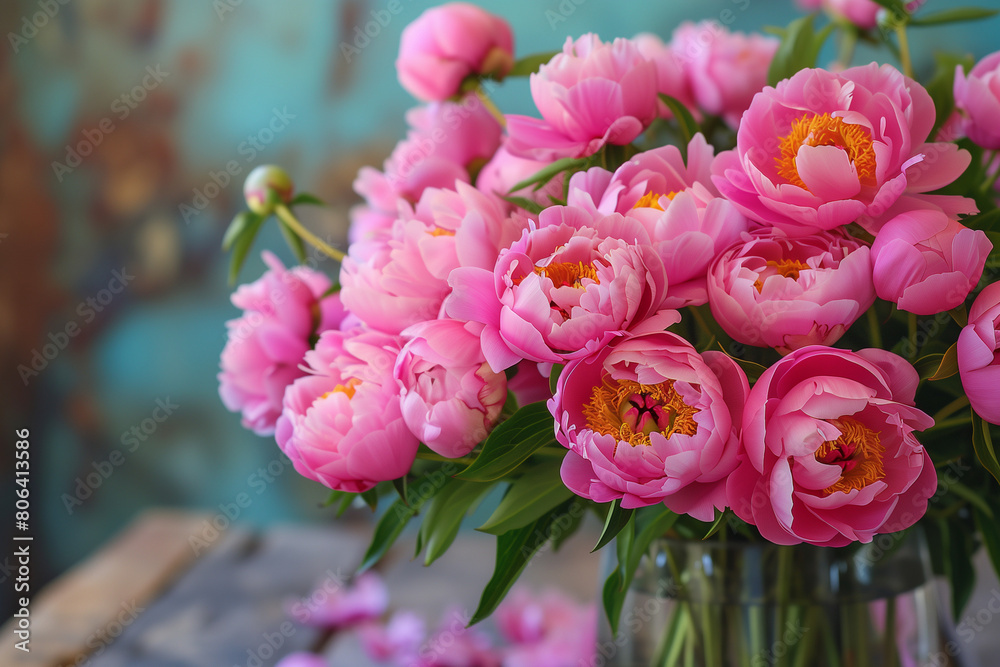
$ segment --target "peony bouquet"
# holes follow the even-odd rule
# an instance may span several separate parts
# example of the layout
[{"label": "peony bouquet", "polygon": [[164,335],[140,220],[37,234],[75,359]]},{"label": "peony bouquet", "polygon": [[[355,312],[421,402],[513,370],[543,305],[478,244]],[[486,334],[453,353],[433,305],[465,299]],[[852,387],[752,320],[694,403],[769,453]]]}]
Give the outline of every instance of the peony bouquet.
[{"label": "peony bouquet", "polygon": [[[485,500],[494,506],[480,530],[497,535],[496,566],[472,622],[493,612],[536,551],[560,546],[590,511],[605,525],[598,547],[619,539],[602,600],[614,626],[637,563],[657,537],[850,547],[920,525],[929,537],[934,568],[951,578],[956,615],[972,593],[970,557],[983,544],[1000,570],[1000,466],[990,432],[1000,421],[1000,257],[993,250],[1000,224],[996,184],[1000,170],[1000,52],[984,58],[939,54],[936,70],[916,80],[907,34],[934,24],[983,18],[994,12],[971,8],[935,10],[899,0],[799,1],[818,11],[768,35],[736,33],[714,22],[680,24],[666,42],[652,33],[606,41],[594,34],[568,38],[560,51],[515,59],[512,32],[506,21],[470,4],[454,3],[428,10],[403,31],[397,67],[400,83],[422,103],[406,115],[410,130],[382,166],[360,170],[346,255],[313,235],[296,218],[293,207],[319,204],[274,167],[259,167],[245,183],[247,206],[225,235],[235,278],[261,224],[273,215],[303,260],[307,243],[340,262],[339,283],[307,266],[288,269],[267,253],[268,273],[232,295],[244,315],[232,321],[219,375],[222,400],[257,434],[274,436],[299,473],[332,489],[329,502],[339,513],[356,501],[383,508],[361,571],[378,562],[411,520],[419,523],[417,550],[429,565],[449,547],[465,518]],[[503,114],[488,97],[504,78],[527,76],[539,117]],[[887,64],[851,62],[858,41],[885,47]],[[816,68],[827,42],[839,42],[839,60]]]}]

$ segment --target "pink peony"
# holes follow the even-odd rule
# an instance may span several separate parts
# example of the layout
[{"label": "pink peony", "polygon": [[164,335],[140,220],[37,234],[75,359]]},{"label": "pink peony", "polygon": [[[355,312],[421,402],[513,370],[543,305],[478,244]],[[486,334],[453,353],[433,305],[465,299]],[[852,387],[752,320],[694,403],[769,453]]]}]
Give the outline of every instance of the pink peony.
[{"label": "pink peony", "polygon": [[879,217],[901,197],[935,190],[954,181],[968,166],[971,155],[951,143],[925,143],[936,118],[933,103],[925,89],[890,66],[873,64],[835,74],[821,69],[806,69],[755,96],[738,129],[736,150],[720,154],[714,166],[714,180],[720,191],[753,219],[777,226],[791,235],[802,235],[843,226],[856,220],[877,231]]},{"label": "pink peony", "polygon": [[497,151],[491,161],[484,166],[477,176],[476,186],[479,190],[503,197],[510,196],[524,197],[543,206],[551,206],[552,198],[562,198],[565,174],[560,174],[538,190],[534,190],[532,186],[516,191],[512,191],[513,186],[527,179],[548,166],[548,162],[513,155],[503,144]]},{"label": "pink peony", "polygon": [[731,32],[716,21],[704,21],[696,24],[689,22],[682,23],[672,34],[671,49],[684,70],[696,103],[700,108],[710,114],[723,117],[731,127],[738,128],[743,113],[750,105],[752,98],[766,85],[769,68],[780,41],[769,36]]},{"label": "pink peony", "polygon": [[575,667],[592,663],[595,654],[597,622],[597,610],[594,604],[579,605],[555,590],[547,590],[536,597],[522,587],[511,592],[497,609],[494,617],[499,631],[508,644],[504,650],[504,667]]},{"label": "pink peony", "polygon": [[982,58],[967,75],[961,66],[957,66],[953,90],[957,109],[964,113],[966,119],[964,128],[967,136],[977,145],[990,150],[1000,150],[1000,71],[1000,50]]},{"label": "pink peony", "polygon": [[478,336],[469,332],[462,322],[441,319],[422,323],[404,330],[404,335],[408,340],[397,360],[394,373],[402,387],[401,406],[403,416],[413,435],[438,454],[451,458],[464,456],[486,437],[497,421],[507,397],[506,378],[503,373],[493,373],[483,356]]},{"label": "pink peony", "polygon": [[292,605],[290,610],[293,617],[307,625],[332,629],[341,629],[355,626],[367,621],[380,618],[387,611],[389,600],[389,593],[384,583],[378,575],[373,572],[365,572],[349,585],[339,585],[331,591],[329,586],[320,587],[308,597]]},{"label": "pink peony", "polygon": [[514,115],[508,116],[509,148],[514,155],[547,161],[565,157],[580,157],[594,154],[606,144],[626,145],[636,138],[658,115],[657,80],[657,65],[643,57],[634,41],[619,38],[612,43],[603,43],[595,34],[587,34],[574,41],[568,37],[562,51],[530,77],[531,93],[543,119]]},{"label": "pink peony", "polygon": [[876,301],[872,278],[872,263],[869,248],[845,234],[825,232],[806,237],[788,238],[779,233],[759,232],[730,247],[716,261],[709,275],[708,286],[709,300],[714,317],[726,332],[737,341],[751,345],[772,347],[783,353],[813,344],[832,345]]},{"label": "pink peony", "polygon": [[393,614],[386,624],[374,622],[361,625],[358,630],[362,645],[369,658],[378,662],[390,662],[394,664],[409,667],[417,662],[419,649],[427,637],[424,620],[411,611],[400,611]]},{"label": "pink peony", "polygon": [[550,399],[552,395],[550,388],[549,378],[542,375],[539,369],[539,364],[529,361],[522,361],[515,367],[517,372],[508,382],[507,388],[514,396],[519,406]]},{"label": "pink peony", "polygon": [[933,425],[933,420],[912,405],[919,378],[913,367],[896,355],[876,348],[853,352],[819,345],[797,349],[764,372],[752,388],[744,410],[740,467],[728,478],[727,493],[730,506],[741,519],[756,526],[763,537],[776,544],[810,543],[821,546],[843,546],[857,541],[869,543],[875,534],[899,531],[913,525],[926,511],[928,500],[938,489],[933,461],[912,433]]},{"label": "pink peony", "polygon": [[725,479],[737,466],[738,428],[748,389],[747,378],[734,360],[720,352],[698,353],[685,339],[651,325],[586,358],[569,362],[559,377],[556,393],[548,406],[558,425],[557,439],[570,450],[562,464],[562,480],[576,494],[602,504],[620,498],[622,508],[634,508],[662,502],[675,512],[688,514],[702,521],[712,521],[715,510],[725,508]]},{"label": "pink peony", "polygon": [[657,312],[665,295],[666,281],[662,265],[639,222],[613,214],[595,222],[587,212],[567,207],[550,207],[539,214],[540,228],[524,232],[520,240],[501,253],[492,272],[481,268],[459,268],[448,279],[454,291],[444,306],[449,317],[481,324],[482,349],[493,371],[500,372],[524,359],[547,363],[560,363],[593,353],[609,343],[617,334]]},{"label": "pink peony", "polygon": [[438,629],[424,644],[420,649],[418,659],[405,667],[501,667],[501,657],[499,651],[494,648],[491,638],[475,627],[467,627],[469,617],[456,610],[446,612]]},{"label": "pink peony", "polygon": [[962,385],[975,412],[991,423],[1000,425],[1000,392],[996,391],[1000,383],[1000,359],[997,354],[1000,344],[1000,281],[989,284],[977,297],[970,308],[968,325],[960,333],[957,344],[958,362]]},{"label": "pink peony", "polygon": [[879,232],[872,246],[873,273],[875,288],[879,298],[895,302],[900,309],[920,315],[930,315],[958,307],[975,287],[981,276],[992,245],[984,231],[967,229],[960,223],[941,212],[932,210],[920,210],[898,215],[884,225]]},{"label": "pink peony", "polygon": [[823,6],[827,12],[836,17],[840,17],[864,29],[870,29],[878,26],[878,14],[882,7],[872,0],[823,0]]},{"label": "pink peony", "polygon": [[355,330],[351,332],[329,331],[322,335],[314,350],[305,355],[311,374],[296,381],[285,392],[283,411],[276,428],[276,441],[299,473],[332,489],[358,493],[374,487],[377,482],[396,479],[407,473],[414,460],[419,443],[406,426],[401,412],[399,390],[391,374],[401,345],[400,338],[380,333]]},{"label": "pink peony", "polygon": [[242,411],[242,425],[260,435],[271,435],[281,411],[281,403],[286,387],[305,373],[298,368],[311,345],[311,338],[325,330],[337,328],[344,316],[344,309],[338,295],[324,296],[332,282],[324,275],[305,267],[286,270],[278,258],[266,251],[262,257],[270,269],[257,281],[239,287],[231,297],[232,303],[244,311],[243,316],[227,322],[229,338],[220,358],[219,392],[223,402],[230,411]]},{"label": "pink peony", "polygon": [[[666,44],[657,36],[651,33],[641,33],[632,38],[642,56],[656,64],[658,78],[657,93],[667,95],[676,99],[691,111],[696,117],[700,117],[686,72],[681,61],[674,52],[670,45]],[[660,101],[659,106],[660,117],[669,118],[674,118],[666,104]]]},{"label": "pink peony", "polygon": [[514,39],[510,26],[504,19],[469,3],[455,2],[428,9],[404,29],[401,36],[399,56],[396,65],[400,84],[416,98],[426,101],[442,101],[458,94],[465,79],[472,75],[490,75],[501,80],[513,66]]},{"label": "pink peony", "polygon": [[722,250],[739,239],[741,233],[748,229],[748,221],[731,202],[721,198],[711,179],[711,167],[714,157],[713,150],[700,133],[687,146],[687,166],[676,146],[667,146],[640,153],[624,164],[613,174],[600,168],[578,173],[571,178],[568,203],[602,214],[620,213],[639,220],[647,230],[666,270],[669,288],[664,307],[677,308],[689,305],[699,305],[707,303],[706,274],[710,265]]},{"label": "pink peony", "polygon": [[329,667],[330,664],[323,656],[302,651],[298,651],[287,655],[277,662],[275,667]]}]

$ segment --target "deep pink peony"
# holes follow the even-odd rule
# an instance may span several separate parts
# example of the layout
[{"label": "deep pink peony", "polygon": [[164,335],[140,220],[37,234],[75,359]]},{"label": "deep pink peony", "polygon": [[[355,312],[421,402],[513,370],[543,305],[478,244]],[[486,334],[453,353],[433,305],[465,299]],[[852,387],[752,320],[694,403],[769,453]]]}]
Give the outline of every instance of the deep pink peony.
[{"label": "deep pink peony", "polygon": [[1000,282],[994,282],[987,286],[976,298],[969,311],[969,323],[960,333],[957,344],[958,364],[963,387],[975,412],[991,423],[1000,425],[1000,359],[997,354],[1000,349]]},{"label": "deep pink peony", "polygon": [[975,287],[981,276],[992,245],[985,233],[980,230],[971,230],[939,211],[921,210],[902,214],[887,222],[878,233],[872,247],[873,273],[875,288],[879,298],[896,303],[900,309],[920,315],[931,315],[958,307]]},{"label": "deep pink peony", "polygon": [[593,154],[606,144],[626,145],[636,138],[658,115],[657,66],[643,56],[634,42],[620,38],[606,44],[591,32],[574,41],[568,37],[562,51],[530,77],[531,93],[542,119],[516,115],[507,116],[510,151],[515,155],[548,161],[564,157],[580,157]]},{"label": "deep pink peony", "polygon": [[593,603],[580,605],[555,590],[547,590],[538,595],[532,595],[526,588],[517,588],[509,594],[496,610],[495,622],[507,645],[504,649],[504,667],[574,667],[591,664],[595,655],[597,620],[597,608]]},{"label": "deep pink peony", "polygon": [[562,480],[574,493],[602,504],[620,498],[622,508],[634,508],[662,502],[675,512],[688,514],[702,521],[712,521],[715,511],[726,507],[725,479],[737,466],[738,429],[748,389],[747,378],[734,360],[721,352],[698,353],[685,339],[650,325],[591,356],[568,363],[560,375],[555,396],[548,403],[557,424],[557,439],[570,450],[562,464]]},{"label": "deep pink peony", "polygon": [[660,259],[648,244],[648,237],[639,223],[616,214],[596,221],[585,211],[568,207],[549,207],[539,215],[540,228],[525,231],[519,241],[501,253],[492,272],[481,268],[460,268],[452,272],[449,282],[454,290],[444,306],[449,317],[481,324],[482,349],[491,367],[498,373],[524,359],[555,364],[593,353],[629,327],[657,313],[665,295],[666,279]]},{"label": "deep pink peony", "polygon": [[982,58],[967,75],[959,64],[956,68],[954,87],[955,107],[962,112],[966,118],[964,128],[966,135],[975,143],[984,148],[992,150],[1000,149],[1000,81],[1000,50]]},{"label": "deep pink peony", "polygon": [[666,146],[637,154],[612,174],[598,167],[574,175],[570,182],[568,203],[599,214],[620,213],[639,220],[647,230],[666,270],[669,288],[664,306],[674,308],[707,303],[706,276],[708,268],[723,249],[737,241],[748,228],[748,221],[731,202],[722,198],[711,180],[711,168],[715,152],[700,133],[687,146],[687,165],[676,146]]},{"label": "deep pink peony", "polygon": [[751,345],[772,347],[783,353],[813,344],[832,345],[875,302],[870,249],[843,233],[822,232],[806,237],[786,238],[781,233],[761,231],[747,237],[724,252],[713,265],[708,280],[709,303],[714,317],[726,332],[737,341]]},{"label": "deep pink peony", "polygon": [[730,506],[741,519],[757,527],[764,539],[777,544],[810,543],[821,546],[843,546],[857,541],[869,543],[875,534],[900,531],[912,525],[925,514],[928,500],[937,490],[937,477],[932,460],[912,433],[933,426],[933,419],[912,406],[919,375],[904,359],[881,349],[868,349],[857,352],[812,345],[796,350],[765,371],[755,384],[744,409],[740,467],[729,477],[727,492]]},{"label": "deep pink peony", "polygon": [[513,66],[514,39],[510,26],[504,19],[470,3],[455,2],[428,9],[403,29],[399,54],[396,64],[399,80],[402,86],[415,97],[424,101],[441,101],[458,94],[464,79],[472,75],[491,75],[501,80]]},{"label": "deep pink peony", "polygon": [[407,473],[414,460],[419,442],[406,426],[400,408],[399,389],[391,374],[402,343],[397,336],[356,330],[351,332],[329,331],[322,335],[315,349],[305,355],[311,374],[298,380],[285,391],[283,412],[277,424],[276,437],[279,446],[290,459],[299,473],[332,489],[356,493],[370,489],[379,481],[395,480]]},{"label": "deep pink peony", "polygon": [[404,419],[414,436],[438,454],[451,458],[464,456],[486,437],[496,423],[507,397],[505,373],[494,373],[483,358],[479,337],[468,331],[464,322],[442,319],[422,323],[408,328],[402,333],[408,340],[397,360],[394,373],[402,387],[401,406]]},{"label": "deep pink peony", "polygon": [[221,355],[219,379],[221,399],[229,410],[242,412],[242,425],[260,435],[273,435],[286,387],[305,373],[298,368],[311,345],[311,337],[326,330],[337,328],[345,314],[338,294],[324,297],[332,282],[324,275],[305,267],[285,268],[277,257],[264,251],[263,258],[269,269],[261,278],[252,283],[240,286],[231,297],[232,303],[244,311],[242,316],[227,322],[228,341]]},{"label": "deep pink peony", "polygon": [[366,572],[351,583],[339,586],[331,592],[329,586],[321,587],[308,597],[293,605],[290,610],[293,617],[307,625],[333,629],[341,629],[356,626],[364,622],[380,618],[388,610],[389,598],[388,589],[380,577],[375,572]]},{"label": "deep pink peony", "polygon": [[954,181],[969,165],[970,155],[952,143],[925,143],[936,118],[933,102],[922,86],[890,66],[872,64],[835,73],[819,69],[803,69],[774,88],[768,87],[755,97],[738,128],[737,149],[720,154],[714,166],[714,180],[720,191],[753,219],[779,227],[791,235],[803,235],[859,221],[872,231],[877,231],[879,219],[899,198],[935,190]]},{"label": "deep pink peony", "polygon": [[704,21],[698,23],[684,22],[674,31],[670,44],[676,58],[684,69],[696,104],[707,113],[723,117],[732,128],[738,128],[743,113],[749,106],[753,97],[767,84],[767,74],[780,40],[769,36],[731,32],[716,21]]}]

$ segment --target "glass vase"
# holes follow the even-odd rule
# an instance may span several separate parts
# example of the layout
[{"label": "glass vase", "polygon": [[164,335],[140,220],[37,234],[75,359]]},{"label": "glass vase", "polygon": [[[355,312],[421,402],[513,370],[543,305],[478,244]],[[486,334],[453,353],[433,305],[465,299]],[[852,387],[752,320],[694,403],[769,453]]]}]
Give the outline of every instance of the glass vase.
[{"label": "glass vase", "polygon": [[[880,535],[871,544],[835,549],[808,545],[786,546],[758,543],[659,539],[640,564],[626,597],[616,636],[603,621],[595,665],[626,667],[940,667],[943,654],[928,548],[920,531],[912,530],[906,535]],[[616,565],[614,557],[605,560],[605,570]]]}]

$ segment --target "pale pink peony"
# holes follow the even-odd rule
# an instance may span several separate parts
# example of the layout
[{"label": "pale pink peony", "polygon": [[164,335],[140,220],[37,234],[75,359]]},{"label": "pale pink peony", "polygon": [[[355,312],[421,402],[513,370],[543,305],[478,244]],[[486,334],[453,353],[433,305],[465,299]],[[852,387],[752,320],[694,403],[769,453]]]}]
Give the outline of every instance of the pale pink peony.
[{"label": "pale pink peony", "polygon": [[827,12],[836,17],[840,17],[864,29],[870,29],[877,26],[879,11],[883,9],[880,5],[872,0],[823,0],[823,6]]},{"label": "pale pink peony", "polygon": [[975,287],[981,276],[992,245],[985,233],[980,230],[972,230],[941,212],[932,210],[920,210],[902,214],[887,222],[880,230],[872,246],[873,278],[878,297],[896,303],[900,309],[920,315],[930,315],[958,307]]},{"label": "pale pink peony", "polygon": [[711,169],[714,153],[701,134],[697,134],[688,145],[686,166],[678,147],[666,146],[638,154],[612,173],[597,167],[571,177],[568,203],[601,214],[620,213],[639,220],[647,230],[666,270],[669,288],[664,307],[676,308],[707,303],[706,272],[720,252],[740,238],[740,234],[748,229],[748,221],[731,202],[722,198],[711,180]]},{"label": "pale pink peony", "polygon": [[615,214],[595,221],[587,212],[567,207],[549,207],[539,215],[540,228],[524,232],[520,240],[501,253],[492,272],[481,268],[461,268],[452,272],[449,282],[454,290],[444,306],[449,317],[481,324],[482,349],[491,367],[498,373],[524,359],[538,362],[559,363],[593,353],[609,343],[624,330],[656,313],[665,297],[666,280],[662,265],[639,222]]},{"label": "pale pink peony", "polygon": [[424,101],[442,101],[458,94],[465,79],[472,75],[490,75],[501,80],[513,66],[514,39],[510,26],[504,19],[469,3],[455,2],[428,9],[403,29],[396,66],[400,84],[415,97]]},{"label": "pale pink peony", "polygon": [[956,66],[954,93],[956,108],[965,115],[964,129],[967,136],[977,145],[990,150],[1000,150],[1000,50],[982,58],[967,75],[961,66]]},{"label": "pale pink peony", "polygon": [[332,629],[341,629],[355,626],[368,621],[380,618],[388,609],[389,593],[382,579],[375,572],[366,572],[349,584],[343,584],[331,591],[329,586],[320,587],[308,597],[291,606],[292,616],[307,625]]},{"label": "pale pink peony", "polygon": [[994,282],[983,289],[970,307],[968,324],[960,333],[957,344],[958,364],[963,387],[975,412],[991,423],[1000,425],[1000,357],[996,354],[1000,348],[1000,282]]},{"label": "pale pink peony", "polygon": [[775,38],[759,34],[731,32],[716,21],[704,21],[699,23],[684,22],[673,33],[670,45],[677,60],[683,68],[697,106],[709,114],[723,117],[732,128],[738,128],[743,113],[750,105],[752,98],[766,85],[768,70],[780,42]]},{"label": "pale pink peony", "polygon": [[872,63],[836,74],[820,69],[805,69],[757,95],[744,116],[737,135],[737,149],[720,154],[713,168],[715,182],[722,194],[736,203],[750,218],[779,227],[791,235],[803,235],[859,221],[871,231],[877,231],[880,217],[898,200],[938,189],[954,181],[969,166],[970,155],[952,143],[925,143],[936,118],[933,102],[925,89],[890,66]]},{"label": "pale pink peony", "polygon": [[561,173],[536,191],[533,185],[516,191],[512,190],[513,186],[529,178],[548,166],[548,162],[512,155],[504,143],[497,151],[492,159],[482,169],[477,176],[476,187],[482,191],[504,197],[510,196],[523,197],[543,206],[551,206],[552,198],[562,198],[565,175]]},{"label": "pale pink peony", "polygon": [[[657,35],[650,33],[641,33],[632,38],[642,56],[656,64],[658,77],[657,93],[667,95],[674,98],[683,104],[698,119],[701,115],[696,106],[690,82],[682,63],[673,50],[670,45],[664,43]],[[668,118],[673,118],[673,114],[662,100],[659,103],[659,112],[661,117]]]},{"label": "pale pink peony", "polygon": [[386,624],[377,622],[365,623],[357,629],[363,647],[368,657],[375,661],[409,667],[417,662],[420,647],[426,639],[427,631],[423,619],[411,611],[403,611],[395,612]]},{"label": "pale pink peony", "polygon": [[322,335],[314,350],[307,353],[306,360],[311,374],[298,380],[285,391],[283,413],[277,423],[276,438],[279,446],[290,459],[299,473],[332,489],[358,493],[374,487],[377,482],[396,479],[407,473],[414,460],[419,442],[406,426],[400,408],[399,389],[391,374],[402,342],[398,337],[379,333],[356,330],[351,332],[329,331]]},{"label": "pale pink peony", "polygon": [[593,603],[580,605],[555,590],[547,590],[536,596],[524,588],[517,588],[508,595],[495,612],[495,622],[507,645],[504,649],[504,667],[574,667],[591,664],[595,654],[597,622],[597,608]]},{"label": "pale pink peony", "polygon": [[708,282],[709,303],[715,319],[732,338],[744,344],[772,347],[783,353],[813,344],[832,345],[875,302],[870,249],[843,233],[823,232],[807,237],[786,238],[781,233],[760,231],[732,246],[717,259],[710,272]]},{"label": "pale pink peony", "polygon": [[576,494],[602,504],[620,498],[622,508],[634,508],[662,502],[672,511],[688,514],[702,521],[712,521],[715,511],[726,507],[725,479],[737,466],[738,429],[748,389],[747,378],[734,360],[721,352],[711,351],[699,354],[686,340],[657,326],[648,326],[589,357],[567,363],[559,378],[556,393],[548,406],[557,424],[557,439],[570,450],[562,464],[562,480]]},{"label": "pale pink peony", "polygon": [[496,423],[507,397],[505,373],[494,373],[483,358],[479,337],[468,331],[464,322],[442,319],[416,324],[402,332],[408,340],[397,359],[394,374],[402,386],[401,407],[404,419],[415,437],[438,454],[451,458],[464,456],[486,437]]},{"label": "pale pink peony", "polygon": [[868,349],[857,352],[812,345],[796,350],[765,371],[755,384],[744,409],[740,467],[728,478],[727,493],[730,506],[741,519],[757,527],[762,537],[776,544],[808,543],[836,547],[856,542],[870,542],[876,534],[904,530],[922,517],[938,486],[933,461],[912,433],[932,426],[934,420],[913,406],[919,376],[904,359],[884,350]]},{"label": "pale pink peony", "polygon": [[277,257],[264,251],[263,258],[269,269],[261,278],[252,283],[240,286],[231,297],[232,303],[244,311],[242,316],[227,322],[228,340],[220,358],[219,393],[228,410],[242,412],[242,425],[260,435],[273,435],[286,387],[305,373],[298,368],[311,345],[311,338],[321,332],[339,327],[345,313],[338,294],[324,296],[331,286],[331,281],[324,275],[305,267],[285,268]]},{"label": "pale pink peony", "polygon": [[542,119],[516,115],[507,116],[510,151],[516,155],[547,161],[565,157],[580,157],[594,154],[606,144],[626,145],[636,138],[658,115],[657,66],[643,56],[634,42],[620,38],[606,44],[591,32],[575,40],[568,38],[562,51],[530,77],[531,93]]}]

